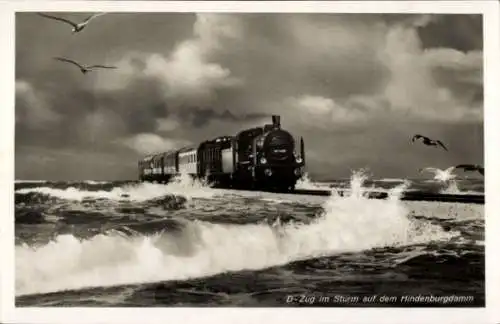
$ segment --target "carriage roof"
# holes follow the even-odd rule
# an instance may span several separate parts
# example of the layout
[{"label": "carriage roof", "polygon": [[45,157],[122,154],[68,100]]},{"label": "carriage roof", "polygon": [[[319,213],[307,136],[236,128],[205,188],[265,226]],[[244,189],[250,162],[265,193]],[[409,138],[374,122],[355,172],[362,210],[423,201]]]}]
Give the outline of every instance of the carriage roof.
[{"label": "carriage roof", "polygon": [[187,146],[182,148],[178,150],[178,153],[182,153],[191,151],[195,151],[197,150],[197,146],[193,145],[189,145],[191,146]]},{"label": "carriage roof", "polygon": [[173,155],[176,155],[177,153],[177,151],[173,150],[169,151],[167,151],[160,154],[165,157],[169,157]]},{"label": "carriage roof", "polygon": [[156,153],[156,154],[152,156],[151,161],[156,161],[160,160],[163,156],[163,153]]},{"label": "carriage roof", "polygon": [[233,137],[231,136],[221,136],[213,139],[207,140],[203,142],[200,144],[200,148],[204,148],[203,147],[212,145],[217,146],[221,146],[226,143],[230,143]]}]

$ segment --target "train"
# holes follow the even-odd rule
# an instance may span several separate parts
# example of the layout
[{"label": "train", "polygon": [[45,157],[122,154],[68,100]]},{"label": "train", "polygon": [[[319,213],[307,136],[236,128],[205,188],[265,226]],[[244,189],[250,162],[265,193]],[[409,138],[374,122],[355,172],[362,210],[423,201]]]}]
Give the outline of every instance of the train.
[{"label": "train", "polygon": [[305,171],[305,154],[304,139],[300,136],[299,144],[290,132],[281,127],[280,116],[272,114],[272,123],[261,126],[243,130],[232,136],[226,135],[206,140],[198,144],[171,151],[157,153],[145,157],[138,161],[139,180],[143,182],[150,182],[167,183],[180,174],[186,174],[194,178],[205,179],[213,186],[240,189],[255,189],[285,191],[293,191],[297,182],[303,175]]}]

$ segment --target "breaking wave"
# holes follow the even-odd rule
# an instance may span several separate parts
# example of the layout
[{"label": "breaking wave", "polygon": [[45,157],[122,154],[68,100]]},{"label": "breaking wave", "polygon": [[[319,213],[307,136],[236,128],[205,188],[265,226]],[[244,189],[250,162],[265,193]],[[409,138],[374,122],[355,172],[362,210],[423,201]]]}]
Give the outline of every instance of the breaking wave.
[{"label": "breaking wave", "polygon": [[174,194],[183,196],[189,199],[194,197],[201,198],[208,198],[218,193],[218,191],[212,189],[203,181],[193,179],[187,175],[180,175],[167,184],[149,183],[131,184],[118,187],[113,187],[110,191],[102,190],[85,190],[72,186],[63,189],[47,187],[39,187],[25,188],[16,190],[16,194],[31,194],[35,193],[66,200],[81,201],[91,199],[127,200],[140,202],[149,200]]},{"label": "breaking wave", "polygon": [[307,173],[306,173],[297,181],[296,186],[297,189],[314,190],[329,190],[330,186],[327,184],[322,184],[314,182],[311,179]]},{"label": "breaking wave", "polygon": [[[322,206],[322,213],[310,223],[292,222],[280,224],[278,215],[274,224],[263,223],[242,225],[210,223],[198,220],[184,220],[177,231],[160,231],[125,235],[112,232],[98,234],[88,239],[80,240],[70,234],[60,235],[46,245],[35,247],[25,244],[16,246],[16,295],[22,295],[101,286],[109,286],[185,279],[208,276],[230,271],[255,270],[285,264],[294,261],[349,252],[361,251],[379,247],[411,245],[429,241],[448,240],[459,235],[424,220],[418,220],[408,217],[409,209],[398,199],[406,184],[391,189],[389,198],[385,200],[369,199],[365,197],[363,184],[367,177],[357,172],[351,179],[351,193],[341,198],[334,190]],[[113,199],[125,192],[135,199],[150,199],[155,196],[164,194],[164,190],[175,188],[175,182],[174,187],[157,185],[142,185],[137,187],[108,192],[100,192],[95,195],[107,195]],[[50,193],[83,198],[82,193],[71,191]]]}]

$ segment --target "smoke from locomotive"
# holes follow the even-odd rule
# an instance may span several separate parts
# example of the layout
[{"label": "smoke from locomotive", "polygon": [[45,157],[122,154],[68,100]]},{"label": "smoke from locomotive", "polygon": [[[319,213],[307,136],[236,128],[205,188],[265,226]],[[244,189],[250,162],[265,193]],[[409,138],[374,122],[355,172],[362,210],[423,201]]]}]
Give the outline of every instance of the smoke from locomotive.
[{"label": "smoke from locomotive", "polygon": [[273,189],[283,191],[293,190],[298,179],[303,176],[305,165],[305,152],[303,138],[300,138],[300,145],[296,143],[291,133],[281,128],[280,116],[272,115],[272,124],[267,124],[262,127],[258,127],[242,130],[234,136],[222,136],[202,142],[198,145],[185,147],[179,150],[159,153],[148,156],[139,161],[139,177],[141,181],[169,182],[177,174],[187,174],[196,178],[205,178],[211,183],[220,187],[230,187],[242,189]]}]

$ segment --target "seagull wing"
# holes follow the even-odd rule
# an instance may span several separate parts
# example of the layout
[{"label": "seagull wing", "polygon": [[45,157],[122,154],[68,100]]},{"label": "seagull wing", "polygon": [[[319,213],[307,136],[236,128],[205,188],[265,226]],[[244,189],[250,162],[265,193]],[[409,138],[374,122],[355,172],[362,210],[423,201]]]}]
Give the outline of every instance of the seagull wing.
[{"label": "seagull wing", "polygon": [[113,66],[97,65],[93,65],[88,67],[89,69],[96,68],[102,68],[113,69],[117,69],[117,67]]},{"label": "seagull wing", "polygon": [[445,149],[447,152],[448,150],[444,144],[439,140],[438,140],[435,142]]},{"label": "seagull wing", "polygon": [[425,137],[419,134],[417,134],[413,136],[412,141],[413,142],[417,139],[424,138],[425,138]]},{"label": "seagull wing", "polygon": [[101,12],[103,13],[97,13],[90,16],[85,19],[82,23],[86,24],[87,23],[88,23],[93,19],[99,16],[106,14],[107,13]]},{"label": "seagull wing", "polygon": [[77,24],[67,19],[59,17],[49,15],[41,13],[39,13],[37,14],[43,17],[60,21],[64,22],[71,25],[76,28],[77,26]]},{"label": "seagull wing", "polygon": [[55,57],[54,59],[64,62],[70,63],[75,65],[80,68],[84,69],[86,68],[75,61],[68,59],[60,57]]}]

